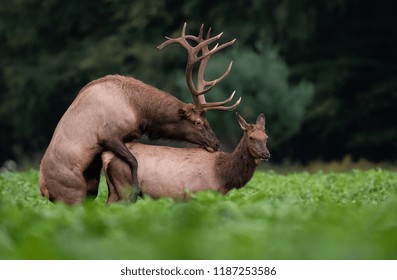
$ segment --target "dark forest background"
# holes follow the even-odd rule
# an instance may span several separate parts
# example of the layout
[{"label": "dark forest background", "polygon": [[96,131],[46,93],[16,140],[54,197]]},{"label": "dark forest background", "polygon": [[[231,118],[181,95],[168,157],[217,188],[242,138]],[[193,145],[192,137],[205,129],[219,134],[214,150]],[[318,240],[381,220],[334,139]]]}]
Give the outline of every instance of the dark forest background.
[{"label": "dark forest background", "polygon": [[[230,60],[234,61],[233,69],[226,79],[208,94],[214,100],[224,99],[235,89],[242,101],[237,110],[251,123],[261,111],[267,116],[267,130],[270,137],[269,147],[274,163],[289,160],[305,163],[315,160],[336,160],[348,155],[355,159],[395,162],[397,153],[397,13],[390,1],[348,0],[262,0],[208,1],[188,0],[184,1],[140,0],[129,1],[115,0],[84,1],[80,0],[59,1],[55,0],[1,0],[0,5],[0,165],[7,159],[37,163],[49,142],[57,122],[83,86],[90,81],[108,74],[130,75],[171,93],[188,102],[192,101],[184,79],[184,72],[186,57],[185,50],[178,46],[171,46],[159,52],[156,48],[164,39],[165,35],[175,37],[179,35],[184,21],[188,23],[188,33],[197,34],[202,23],[213,27],[213,34],[224,31],[221,43],[237,37],[236,44],[213,57],[208,68],[208,78],[216,77],[223,73]],[[233,112],[211,112],[208,118],[226,150],[232,149],[242,135]]]}]

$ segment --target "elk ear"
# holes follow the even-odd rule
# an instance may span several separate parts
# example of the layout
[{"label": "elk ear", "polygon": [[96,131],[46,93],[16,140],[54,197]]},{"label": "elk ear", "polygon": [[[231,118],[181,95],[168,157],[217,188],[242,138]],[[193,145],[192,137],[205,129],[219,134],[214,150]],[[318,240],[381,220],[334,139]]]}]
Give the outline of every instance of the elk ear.
[{"label": "elk ear", "polygon": [[258,125],[260,125],[264,127],[266,122],[265,116],[262,112],[258,117],[256,123]]},{"label": "elk ear", "polygon": [[246,131],[249,125],[248,124],[236,111],[236,115],[238,119],[238,121],[242,130]]},{"label": "elk ear", "polygon": [[183,107],[178,110],[178,112],[179,116],[184,117],[188,117],[191,113],[190,107],[186,106]]}]

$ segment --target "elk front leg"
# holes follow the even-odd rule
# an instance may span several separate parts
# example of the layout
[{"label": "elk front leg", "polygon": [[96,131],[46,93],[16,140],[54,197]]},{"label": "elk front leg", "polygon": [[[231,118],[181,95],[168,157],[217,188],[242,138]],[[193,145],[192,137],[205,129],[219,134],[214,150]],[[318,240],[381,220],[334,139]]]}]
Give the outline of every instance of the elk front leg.
[{"label": "elk front leg", "polygon": [[109,165],[105,170],[105,175],[108,188],[108,196],[107,203],[105,204],[109,205],[114,202],[121,200],[121,198],[118,194],[115,186],[113,182],[112,173],[111,167]]},{"label": "elk front leg", "polygon": [[131,171],[132,179],[132,185],[134,189],[134,190],[131,195],[130,200],[132,202],[136,202],[138,196],[142,196],[138,181],[137,168],[138,170],[138,163],[136,159],[130,152],[125,145],[126,144],[122,141],[117,139],[110,141],[105,141],[101,144],[106,148],[108,149],[112,152],[119,158],[126,162],[129,166]]}]

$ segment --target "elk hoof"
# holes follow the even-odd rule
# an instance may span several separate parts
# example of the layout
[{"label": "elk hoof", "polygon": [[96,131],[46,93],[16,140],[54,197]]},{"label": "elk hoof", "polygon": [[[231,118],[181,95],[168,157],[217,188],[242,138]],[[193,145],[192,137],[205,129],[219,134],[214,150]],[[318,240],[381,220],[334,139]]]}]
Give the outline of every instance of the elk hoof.
[{"label": "elk hoof", "polygon": [[143,198],[143,193],[140,191],[134,191],[130,198],[130,200],[132,203],[136,203],[136,201],[138,200],[138,196],[139,197]]}]

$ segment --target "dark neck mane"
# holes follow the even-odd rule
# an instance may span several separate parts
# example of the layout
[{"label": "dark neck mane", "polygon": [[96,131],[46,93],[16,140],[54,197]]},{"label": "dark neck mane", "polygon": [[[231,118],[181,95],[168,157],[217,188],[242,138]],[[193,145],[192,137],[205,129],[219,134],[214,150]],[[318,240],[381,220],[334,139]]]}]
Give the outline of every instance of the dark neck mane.
[{"label": "dark neck mane", "polygon": [[179,109],[183,106],[183,102],[175,97],[164,92],[159,91],[157,95],[150,98],[148,95],[146,100],[141,100],[141,107],[140,113],[142,117],[140,128],[142,132],[148,136],[150,140],[156,140],[160,139],[171,140],[184,140],[184,137],[178,135],[177,131],[179,131],[178,126],[180,119],[178,113]]},{"label": "dark neck mane", "polygon": [[226,153],[220,154],[216,164],[217,172],[218,176],[224,183],[223,185],[226,190],[230,190],[234,188],[240,188],[244,186],[252,177],[257,166],[255,159],[248,151],[246,140],[246,137],[244,136],[236,148],[233,153]]}]

